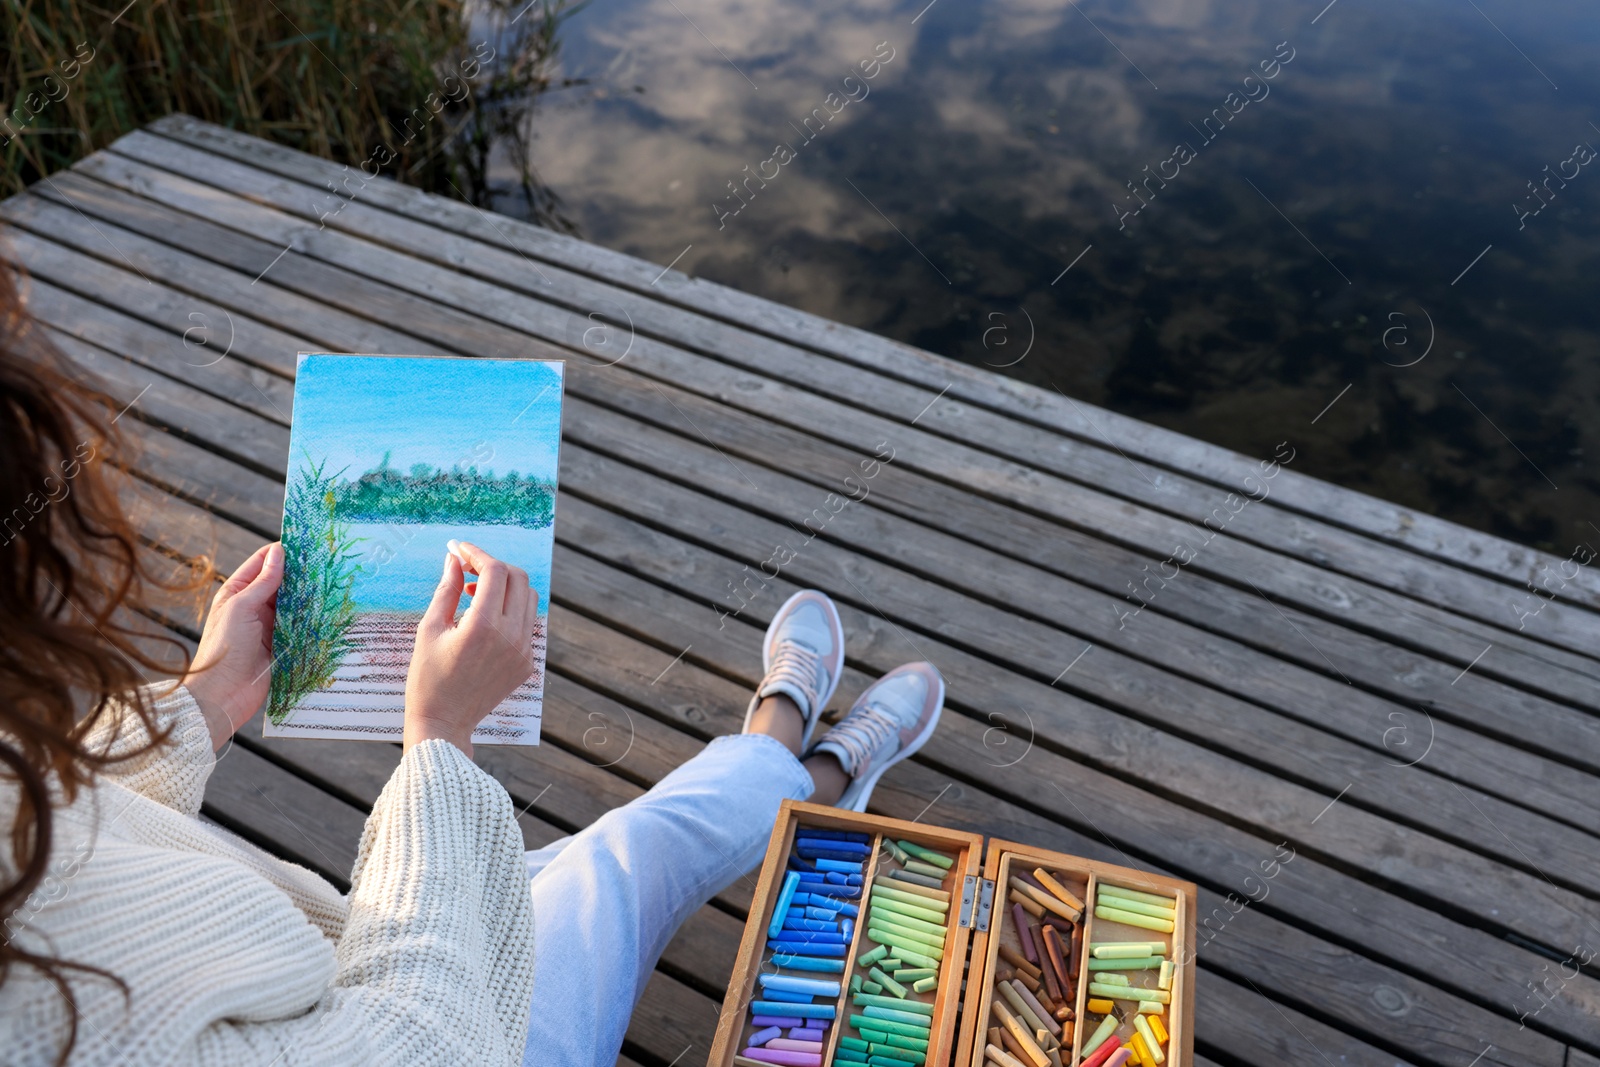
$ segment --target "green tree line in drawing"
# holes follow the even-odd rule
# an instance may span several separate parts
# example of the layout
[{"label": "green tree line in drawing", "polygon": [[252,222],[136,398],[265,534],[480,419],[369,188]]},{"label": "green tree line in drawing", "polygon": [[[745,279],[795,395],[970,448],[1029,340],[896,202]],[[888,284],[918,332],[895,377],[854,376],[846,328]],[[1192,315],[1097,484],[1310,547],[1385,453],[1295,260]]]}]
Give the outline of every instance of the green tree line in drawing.
[{"label": "green tree line in drawing", "polygon": [[416,463],[406,474],[387,465],[387,455],[381,465],[352,481],[340,482],[334,489],[336,511],[342,520],[356,522],[419,523],[457,523],[477,525],[511,525],[540,530],[553,522],[555,484],[512,471],[500,477],[473,467],[444,469]]}]

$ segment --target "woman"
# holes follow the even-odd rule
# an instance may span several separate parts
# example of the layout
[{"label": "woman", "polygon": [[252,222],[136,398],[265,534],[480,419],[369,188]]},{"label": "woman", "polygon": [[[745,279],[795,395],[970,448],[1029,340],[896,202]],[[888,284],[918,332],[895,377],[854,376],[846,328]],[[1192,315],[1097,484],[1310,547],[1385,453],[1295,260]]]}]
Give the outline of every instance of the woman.
[{"label": "woman", "polygon": [[876,682],[818,743],[811,736],[843,670],[844,642],[836,610],[822,593],[800,592],[777,613],[764,643],[766,674],[751,701],[742,735],[721,737],[639,799],[549,847],[525,854],[507,793],[471,761],[473,727],[528,676],[537,599],[524,572],[463,544],[478,590],[458,617],[464,568],[441,547],[442,578],[418,633],[407,681],[403,755],[366,824],[348,895],[197,817],[218,752],[267,697],[274,604],[284,558],[276,543],[259,549],[216,592],[192,664],[142,687],[163,666],[141,621],[167,585],[150,574],[116,498],[113,458],[126,454],[109,401],[85,387],[23,314],[12,283],[0,273],[0,687],[0,819],[10,832],[0,851],[0,1044],[6,1064],[230,1065],[613,1064],[632,1009],[663,947],[686,917],[760,858],[782,798],[805,798],[862,810],[881,773],[916,750],[935,728],[944,685],[929,664],[905,665]]}]

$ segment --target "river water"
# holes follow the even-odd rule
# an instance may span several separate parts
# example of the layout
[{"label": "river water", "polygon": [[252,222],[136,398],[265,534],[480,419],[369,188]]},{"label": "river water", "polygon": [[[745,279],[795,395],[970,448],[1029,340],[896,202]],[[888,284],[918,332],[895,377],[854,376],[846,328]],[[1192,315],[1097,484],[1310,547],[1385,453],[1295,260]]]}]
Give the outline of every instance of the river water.
[{"label": "river water", "polygon": [[534,162],[585,238],[1124,412],[1260,457],[1286,439],[1298,449],[1296,469],[1562,554],[1600,533],[1600,497],[1586,466],[1600,444],[1600,345],[1594,289],[1600,170],[1586,158],[1600,139],[1597,9],[1570,2],[1294,0],[953,0],[847,3],[836,0],[597,0],[563,27],[563,74],[587,84],[548,95],[534,119]]}]

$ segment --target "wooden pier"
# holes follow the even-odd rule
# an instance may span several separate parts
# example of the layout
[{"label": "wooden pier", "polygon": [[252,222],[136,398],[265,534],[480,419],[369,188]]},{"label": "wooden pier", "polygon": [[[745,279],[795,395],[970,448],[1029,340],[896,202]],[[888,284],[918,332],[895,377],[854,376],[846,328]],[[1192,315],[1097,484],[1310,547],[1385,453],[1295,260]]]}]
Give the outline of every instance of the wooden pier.
[{"label": "wooden pier", "polygon": [[[839,710],[876,674],[912,658],[935,661],[950,684],[945,722],[930,744],[878,786],[873,810],[1191,878],[1202,887],[1196,1062],[1208,1065],[1600,1067],[1600,580],[1594,567],[1554,558],[1304,476],[1297,441],[1251,458],[565,236],[383,180],[363,184],[329,162],[175,115],[0,204],[4,256],[26,268],[29,306],[59,344],[129,406],[120,423],[141,446],[128,492],[153,551],[214,557],[224,572],[279,529],[295,356],[301,350],[566,358],[569,362],[543,746],[479,749],[479,762],[511,792],[530,848],[572,832],[639,794],[715,736],[739,729],[770,614],[795,588],[821,587],[838,601],[850,641]],[[400,755],[392,744],[263,740],[254,723],[225,754],[209,786],[205,816],[344,884],[366,812]],[[746,878],[694,916],[666,952],[631,1026],[624,1060],[653,1067],[704,1062],[750,896]],[[193,635],[195,619],[176,610],[167,623]]]}]

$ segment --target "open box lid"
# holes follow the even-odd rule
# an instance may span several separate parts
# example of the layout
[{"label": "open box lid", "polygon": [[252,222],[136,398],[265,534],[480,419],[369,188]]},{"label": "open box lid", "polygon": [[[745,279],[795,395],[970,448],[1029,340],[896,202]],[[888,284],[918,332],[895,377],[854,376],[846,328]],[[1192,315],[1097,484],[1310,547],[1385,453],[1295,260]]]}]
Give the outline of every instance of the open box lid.
[{"label": "open box lid", "polygon": [[[1079,875],[1086,885],[1085,900],[1091,900],[1098,881],[1175,897],[1179,902],[1180,920],[1172,937],[1175,962],[1182,961],[1175,970],[1168,1024],[1171,1054],[1163,1067],[1186,1067],[1193,1062],[1195,955],[1195,931],[1198,900],[1196,884],[1137,869],[1109,864],[993,837],[987,841],[986,856],[978,886],[978,899],[991,901],[987,909],[975,907],[960,1027],[952,1067],[983,1067],[988,1004],[992,993],[1002,931],[1007,928],[1006,877],[1014,866],[1030,871],[1036,866]],[[1115,925],[1094,918],[1092,905],[1084,914],[1085,953],[1098,923],[1114,937],[1123,936]],[[1087,983],[1080,981],[1074,1008],[1076,1020],[1083,1020]],[[1079,1032],[1067,1048],[1076,1049],[1083,1036]],[[1063,1062],[1070,1065],[1073,1058],[1063,1055]]]}]

